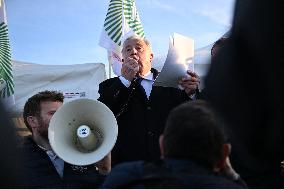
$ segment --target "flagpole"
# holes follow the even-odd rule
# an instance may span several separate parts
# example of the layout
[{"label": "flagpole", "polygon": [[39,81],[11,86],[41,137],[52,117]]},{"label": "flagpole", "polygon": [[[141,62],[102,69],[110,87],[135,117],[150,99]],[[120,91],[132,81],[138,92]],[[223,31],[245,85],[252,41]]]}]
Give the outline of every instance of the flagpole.
[{"label": "flagpole", "polygon": [[111,66],[112,62],[111,64],[111,59],[109,55],[109,51],[108,53],[108,57],[109,67],[109,78],[111,78],[111,70],[112,64]]}]

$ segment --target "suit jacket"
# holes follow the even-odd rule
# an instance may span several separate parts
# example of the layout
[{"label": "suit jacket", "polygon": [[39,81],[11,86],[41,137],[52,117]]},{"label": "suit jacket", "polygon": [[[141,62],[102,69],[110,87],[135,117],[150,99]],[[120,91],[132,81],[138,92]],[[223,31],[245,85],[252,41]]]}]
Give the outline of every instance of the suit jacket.
[{"label": "suit jacket", "polygon": [[89,166],[84,171],[74,170],[70,164],[64,162],[64,171],[63,178],[60,177],[55,168],[49,157],[44,150],[40,149],[30,136],[23,139],[22,143],[19,148],[21,153],[21,160],[23,170],[22,173],[22,177],[24,181],[22,188],[27,188],[31,189],[36,188],[70,188],[98,188],[103,181],[104,177],[98,174],[94,166]]},{"label": "suit jacket", "polygon": [[[98,100],[102,102],[108,106],[116,116],[118,124],[118,138],[112,152],[112,161],[113,165],[124,161],[145,160],[155,160],[160,158],[160,154],[158,142],[160,135],[163,131],[166,119],[170,111],[171,110],[178,105],[190,99],[184,91],[174,88],[153,86],[149,99],[147,97],[143,88],[138,84],[133,81],[132,82],[129,88],[125,87],[118,77],[106,80],[99,85],[99,92],[100,96]],[[155,78],[158,72],[156,70],[152,69]]]}]

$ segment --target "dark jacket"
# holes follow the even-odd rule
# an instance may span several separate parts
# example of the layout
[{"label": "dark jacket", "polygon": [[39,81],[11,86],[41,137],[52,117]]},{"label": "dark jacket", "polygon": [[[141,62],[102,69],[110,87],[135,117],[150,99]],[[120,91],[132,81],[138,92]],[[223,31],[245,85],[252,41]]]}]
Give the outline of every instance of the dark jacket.
[{"label": "dark jacket", "polygon": [[284,118],[283,114],[284,110],[284,103],[283,99],[284,95],[283,58],[283,37],[284,29],[283,24],[279,24],[278,19],[282,13],[283,8],[280,1],[274,0],[263,0],[259,1],[245,0],[238,0],[236,3],[235,16],[233,20],[233,24],[228,42],[220,50],[212,62],[205,80],[205,86],[206,88],[205,97],[211,104],[221,115],[227,123],[227,127],[232,145],[231,163],[236,170],[252,189],[279,188],[284,189],[284,175],[281,176],[281,171],[280,162],[284,160]]},{"label": "dark jacket", "polygon": [[16,143],[16,132],[15,127],[10,116],[9,115],[7,109],[6,110],[7,107],[3,105],[0,97],[0,148],[1,154],[0,158],[1,176],[1,184],[3,188],[16,188],[20,188],[22,181],[20,173],[21,173],[21,161],[20,163],[21,158],[18,151],[17,152]]},{"label": "dark jacket", "polygon": [[99,175],[94,166],[89,166],[82,172],[72,169],[72,165],[64,162],[64,171],[63,178],[60,177],[55,168],[49,157],[44,150],[40,149],[30,136],[23,139],[22,143],[19,148],[21,153],[21,160],[23,171],[22,177],[24,181],[22,188],[27,188],[31,189],[36,188],[92,188],[98,188],[102,182],[104,178],[103,176]]},{"label": "dark jacket", "polygon": [[[132,82],[129,88],[125,87],[118,77],[106,80],[99,85],[99,92],[100,96],[98,100],[106,104],[116,116],[118,123],[118,138],[114,148],[112,151],[112,161],[113,165],[121,162],[139,160],[154,160],[160,158],[159,146],[158,144],[159,136],[163,131],[166,119],[170,111],[171,110],[178,105],[190,99],[184,91],[174,88],[161,87],[153,86],[149,99],[148,100],[143,88],[139,84]],[[152,69],[155,78],[157,71]]]},{"label": "dark jacket", "polygon": [[247,188],[245,183],[241,181],[234,181],[230,180],[207,169],[191,161],[171,158],[171,159],[168,158],[163,161],[155,162],[150,163],[150,162],[139,161],[120,164],[113,168],[112,172],[110,174],[106,179],[101,188],[104,189],[119,189],[121,188],[128,189],[161,188],[168,188],[181,189],[185,188],[204,189],[236,189]]}]

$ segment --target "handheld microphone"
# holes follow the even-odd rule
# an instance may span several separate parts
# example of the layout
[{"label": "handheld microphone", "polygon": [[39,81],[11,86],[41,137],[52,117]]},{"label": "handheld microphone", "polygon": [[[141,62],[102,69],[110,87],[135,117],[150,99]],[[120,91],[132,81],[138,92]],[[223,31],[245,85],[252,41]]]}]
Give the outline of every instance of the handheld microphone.
[{"label": "handheld microphone", "polygon": [[134,71],[136,71],[136,74],[132,81],[136,83],[137,83],[138,79],[141,78],[139,75],[140,66],[138,65],[135,69]]}]

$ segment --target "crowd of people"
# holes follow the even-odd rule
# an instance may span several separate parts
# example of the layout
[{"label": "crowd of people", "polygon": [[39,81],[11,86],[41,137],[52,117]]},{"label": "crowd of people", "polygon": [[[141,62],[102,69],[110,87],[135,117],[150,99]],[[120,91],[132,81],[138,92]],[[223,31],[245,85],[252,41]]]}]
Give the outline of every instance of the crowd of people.
[{"label": "crowd of people", "polygon": [[56,155],[49,144],[48,135],[49,122],[53,115],[63,104],[64,98],[62,93],[57,91],[42,91],[30,97],[24,106],[23,115],[24,121],[32,135],[22,139],[20,144],[16,145],[15,132],[4,108],[0,106],[1,136],[1,164],[5,173],[4,182],[12,188],[101,188],[105,189],[126,188],[244,188],[260,189],[273,188],[284,188],[283,170],[281,173],[281,162],[284,158],[284,127],[282,99],[283,95],[280,64],[281,64],[279,36],[283,30],[277,22],[279,10],[276,0],[267,1],[237,0],[232,28],[228,37],[223,37],[214,44],[211,51],[212,58],[210,68],[205,80],[205,90],[199,91],[200,77],[190,70],[179,82],[183,90],[170,87],[152,86],[159,73],[152,66],[153,54],[150,43],[144,38],[133,35],[124,41],[122,50],[123,62],[120,76],[103,81],[99,86],[99,100],[109,107],[117,119],[119,134],[115,145],[108,157],[111,157],[111,166],[109,175],[102,174],[99,164],[104,164],[105,158],[95,164],[83,166],[69,164]]}]

